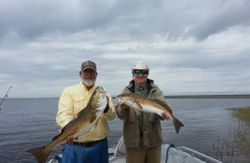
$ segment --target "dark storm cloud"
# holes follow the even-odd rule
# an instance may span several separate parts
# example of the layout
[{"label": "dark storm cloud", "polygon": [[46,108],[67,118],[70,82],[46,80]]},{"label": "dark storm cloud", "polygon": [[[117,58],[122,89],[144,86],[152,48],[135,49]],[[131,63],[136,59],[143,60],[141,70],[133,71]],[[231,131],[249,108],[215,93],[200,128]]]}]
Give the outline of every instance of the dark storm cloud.
[{"label": "dark storm cloud", "polygon": [[15,0],[2,0],[0,3],[0,17],[1,29],[0,37],[3,38],[11,34],[15,33],[23,38],[34,38],[47,33],[74,33],[87,30],[93,30],[97,32],[108,33],[114,35],[128,34],[131,37],[139,38],[152,37],[157,34],[164,35],[169,38],[184,37],[191,35],[199,39],[203,39],[212,34],[217,33],[233,26],[242,25],[249,25],[249,18],[250,4],[247,0],[211,1],[198,1],[196,0],[180,2],[174,1],[142,1],[144,0],[134,1],[130,0],[126,1],[82,1],[69,1],[63,0],[47,1],[37,1],[25,0],[21,1]]}]

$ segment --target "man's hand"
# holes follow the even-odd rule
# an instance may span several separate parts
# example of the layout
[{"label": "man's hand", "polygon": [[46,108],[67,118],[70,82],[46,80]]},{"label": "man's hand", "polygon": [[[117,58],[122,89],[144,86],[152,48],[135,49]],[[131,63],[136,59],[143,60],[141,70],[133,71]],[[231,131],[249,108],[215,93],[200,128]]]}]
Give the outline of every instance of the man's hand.
[{"label": "man's hand", "polygon": [[169,120],[170,119],[169,115],[165,112],[164,111],[161,115],[162,118],[165,119]]},{"label": "man's hand", "polygon": [[129,108],[127,105],[123,104],[122,104],[119,106],[123,109],[128,110]]},{"label": "man's hand", "polygon": [[[64,141],[62,145],[66,143],[67,144],[73,144],[74,142],[75,137],[72,135],[71,135],[67,137],[65,141]],[[61,133],[61,129],[57,130],[60,132],[58,133]]]},{"label": "man's hand", "polygon": [[71,135],[66,138],[66,143],[69,144],[73,144],[74,143],[74,139],[75,139],[73,135]]}]

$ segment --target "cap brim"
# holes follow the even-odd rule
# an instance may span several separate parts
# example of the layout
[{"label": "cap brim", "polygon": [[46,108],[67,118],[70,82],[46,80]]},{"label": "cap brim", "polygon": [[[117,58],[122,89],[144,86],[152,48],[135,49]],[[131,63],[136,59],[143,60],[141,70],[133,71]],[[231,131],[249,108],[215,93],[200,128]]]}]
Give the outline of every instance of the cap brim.
[{"label": "cap brim", "polygon": [[97,71],[92,67],[86,67],[83,69],[81,70],[84,71],[88,69],[90,69],[94,71],[95,72]]}]

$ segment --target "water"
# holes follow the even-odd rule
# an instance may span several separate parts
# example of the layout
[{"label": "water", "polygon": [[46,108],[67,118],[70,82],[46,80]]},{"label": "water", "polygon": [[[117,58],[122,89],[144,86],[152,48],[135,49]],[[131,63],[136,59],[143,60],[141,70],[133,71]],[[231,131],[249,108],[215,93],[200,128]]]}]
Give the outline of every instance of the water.
[{"label": "water", "polygon": [[[25,152],[27,149],[49,143],[52,137],[58,133],[58,128],[55,122],[55,117],[57,110],[58,99],[54,98],[42,99],[6,99],[2,106],[2,110],[0,112],[0,163],[24,163],[35,162],[35,160],[31,154]],[[185,124],[185,127],[181,129],[178,135],[175,132],[173,125],[167,121],[162,121],[162,126],[165,143],[172,143],[178,146],[183,145],[212,156],[214,155],[213,144],[215,144],[218,137],[225,137],[228,133],[229,130],[233,130],[234,127],[237,127],[237,120],[232,118],[230,110],[225,109],[228,108],[250,106],[250,99],[168,99],[168,104],[173,108],[175,116]],[[122,121],[116,119],[110,122],[111,131],[108,138],[110,147],[115,145],[122,134]],[[56,152],[59,152],[62,148],[58,147]]]}]

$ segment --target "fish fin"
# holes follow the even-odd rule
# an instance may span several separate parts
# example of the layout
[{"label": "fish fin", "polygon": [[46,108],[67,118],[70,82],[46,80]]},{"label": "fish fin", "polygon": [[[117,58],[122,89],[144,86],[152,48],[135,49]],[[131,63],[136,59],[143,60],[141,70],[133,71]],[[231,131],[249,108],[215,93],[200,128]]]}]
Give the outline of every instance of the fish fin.
[{"label": "fish fin", "polygon": [[178,134],[179,131],[181,127],[184,127],[184,124],[176,118],[173,116],[173,121],[176,132]]},{"label": "fish fin", "polygon": [[90,117],[90,123],[93,123],[96,119],[95,113],[94,115],[93,113]]},{"label": "fish fin", "polygon": [[137,102],[136,104],[138,107],[138,108],[142,110],[143,108],[141,104]]},{"label": "fish fin", "polygon": [[99,120],[98,118],[95,124],[95,128],[96,128],[99,121]]},{"label": "fish fin", "polygon": [[158,99],[149,99],[159,104],[165,108],[171,113],[172,113],[172,109],[164,102]]},{"label": "fish fin", "polygon": [[45,146],[41,146],[41,147],[32,148],[26,151],[27,152],[32,153],[35,157],[38,162],[39,163],[45,163],[48,157],[49,153],[50,152],[46,150]]},{"label": "fish fin", "polygon": [[95,119],[94,120],[90,120],[92,121],[83,128],[79,130],[76,134],[77,135],[82,135],[89,131],[92,127],[97,127],[97,124],[99,120],[99,118],[96,119],[96,115],[95,117],[94,115]]},{"label": "fish fin", "polygon": [[141,111],[139,111],[143,109],[142,105],[137,102],[134,104],[136,104],[138,109],[135,109],[135,112],[137,116],[140,116],[141,115]]},{"label": "fish fin", "polygon": [[79,135],[83,135],[84,134],[88,131],[90,130],[88,129],[90,129],[94,126],[90,124],[89,124],[87,125],[86,126],[75,133],[74,136],[75,137],[77,138]]}]

